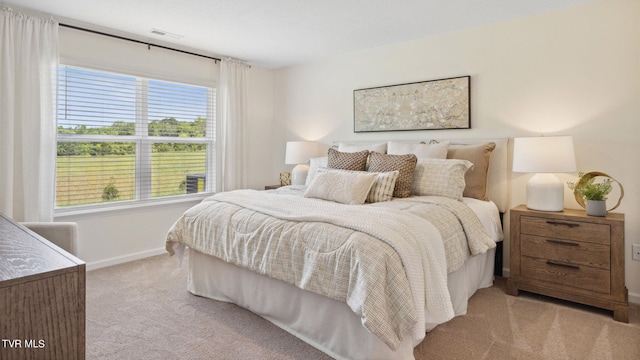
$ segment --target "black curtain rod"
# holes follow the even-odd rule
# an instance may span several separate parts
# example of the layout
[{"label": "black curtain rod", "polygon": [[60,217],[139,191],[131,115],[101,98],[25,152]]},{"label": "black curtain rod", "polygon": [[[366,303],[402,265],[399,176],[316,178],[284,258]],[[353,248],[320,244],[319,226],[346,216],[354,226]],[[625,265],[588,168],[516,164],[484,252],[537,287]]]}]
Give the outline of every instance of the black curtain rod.
[{"label": "black curtain rod", "polygon": [[217,62],[222,60],[221,59],[213,57],[181,50],[160,45],[158,45],[138,40],[124,37],[116,35],[93,30],[71,25],[60,23],[59,22],[59,26],[65,27],[73,29],[87,32],[92,33],[124,40],[142,44],[147,45],[149,49],[152,46],[164,49],[178,52],[187,54],[206,58],[211,59]]}]

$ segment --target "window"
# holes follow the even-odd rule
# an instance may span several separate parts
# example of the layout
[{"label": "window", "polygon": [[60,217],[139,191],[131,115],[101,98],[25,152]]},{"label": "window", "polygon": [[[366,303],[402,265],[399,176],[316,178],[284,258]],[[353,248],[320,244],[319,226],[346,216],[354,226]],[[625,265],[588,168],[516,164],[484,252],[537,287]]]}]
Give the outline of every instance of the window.
[{"label": "window", "polygon": [[215,187],[215,89],[65,66],[58,68],[58,87],[56,191],[56,209],[116,202],[137,201],[182,196],[192,193],[213,191]]}]

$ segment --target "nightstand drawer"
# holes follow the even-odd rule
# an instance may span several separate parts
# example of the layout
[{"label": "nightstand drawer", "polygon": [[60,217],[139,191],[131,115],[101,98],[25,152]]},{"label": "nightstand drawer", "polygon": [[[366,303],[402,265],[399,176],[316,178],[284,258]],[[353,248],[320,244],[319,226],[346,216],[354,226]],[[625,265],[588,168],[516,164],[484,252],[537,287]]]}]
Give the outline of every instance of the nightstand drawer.
[{"label": "nightstand drawer", "polygon": [[564,263],[578,265],[585,265],[610,270],[610,247],[605,245],[569,240],[521,234],[521,254],[527,256],[557,261]]},{"label": "nightstand drawer", "polygon": [[576,288],[589,290],[607,294],[611,292],[610,281],[610,271],[586,266],[569,264],[558,261],[521,256],[521,276],[525,278],[559,284]]},{"label": "nightstand drawer", "polygon": [[521,233],[545,237],[549,237],[594,243],[606,245],[610,245],[610,226],[605,224],[601,224],[576,221],[570,221],[538,217],[522,216],[521,221]]}]

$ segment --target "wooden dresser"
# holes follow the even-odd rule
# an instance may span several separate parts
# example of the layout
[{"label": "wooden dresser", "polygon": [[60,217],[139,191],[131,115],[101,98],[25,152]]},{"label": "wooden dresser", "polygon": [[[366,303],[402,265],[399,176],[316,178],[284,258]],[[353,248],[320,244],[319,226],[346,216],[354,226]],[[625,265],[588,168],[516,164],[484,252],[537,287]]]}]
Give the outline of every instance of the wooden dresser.
[{"label": "wooden dresser", "polygon": [[85,263],[33,232],[0,214],[0,359],[6,360],[19,359],[85,359]]},{"label": "wooden dresser", "polygon": [[583,210],[566,209],[561,212],[545,212],[530,210],[522,205],[510,210],[511,231],[510,250],[510,277],[507,283],[507,293],[516,296],[522,290],[576,302],[613,311],[613,318],[618,321],[628,322],[628,293],[625,286],[624,247],[624,214],[610,213],[605,217],[587,216]]}]

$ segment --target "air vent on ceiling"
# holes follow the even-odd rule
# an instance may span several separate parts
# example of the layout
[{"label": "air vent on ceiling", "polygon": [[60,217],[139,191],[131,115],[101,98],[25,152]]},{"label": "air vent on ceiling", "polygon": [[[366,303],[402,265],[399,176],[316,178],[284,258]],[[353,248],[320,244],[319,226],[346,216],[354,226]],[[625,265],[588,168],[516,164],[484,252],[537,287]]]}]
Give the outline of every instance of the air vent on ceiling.
[{"label": "air vent on ceiling", "polygon": [[181,35],[171,33],[166,31],[153,28],[153,29],[150,30],[150,33],[155,35],[172,38],[173,39],[180,39],[184,37]]}]

